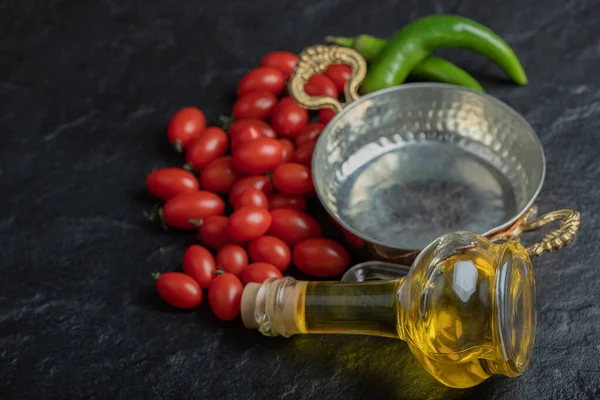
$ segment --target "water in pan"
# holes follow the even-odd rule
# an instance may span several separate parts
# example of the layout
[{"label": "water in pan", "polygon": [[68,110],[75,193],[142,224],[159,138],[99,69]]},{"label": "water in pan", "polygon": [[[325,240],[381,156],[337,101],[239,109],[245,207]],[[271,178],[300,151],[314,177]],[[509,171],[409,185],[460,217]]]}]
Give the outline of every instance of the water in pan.
[{"label": "water in pan", "polygon": [[479,155],[489,153],[489,149],[476,142],[463,140],[455,143],[430,141],[408,143],[403,146],[395,147],[358,167],[337,183],[338,189],[336,195],[337,208],[341,213],[340,217],[352,227],[386,245],[409,249],[421,249],[441,234],[457,230],[464,230],[483,233],[507,221],[518,212],[513,186],[503,173],[489,161]]}]

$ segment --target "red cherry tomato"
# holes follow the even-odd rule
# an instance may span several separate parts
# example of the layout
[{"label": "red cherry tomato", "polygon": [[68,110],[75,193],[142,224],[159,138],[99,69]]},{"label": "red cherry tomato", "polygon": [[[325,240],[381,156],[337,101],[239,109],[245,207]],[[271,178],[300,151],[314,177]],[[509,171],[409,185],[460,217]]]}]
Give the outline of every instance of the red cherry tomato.
[{"label": "red cherry tomato", "polygon": [[258,137],[263,137],[276,138],[276,133],[274,129],[267,123],[261,120],[257,119],[240,119],[234,121],[229,127],[228,131],[232,139],[241,134],[245,131],[249,129],[256,132],[258,135]]},{"label": "red cherry tomato", "polygon": [[275,106],[278,107],[291,104],[297,104],[293,99],[291,96],[285,96],[280,99],[278,104]]},{"label": "red cherry tomato", "polygon": [[290,138],[295,137],[308,122],[308,111],[301,107],[291,100],[284,98],[280,102],[273,110],[271,116],[271,124],[277,133],[282,136]]},{"label": "red cherry tomato", "polygon": [[317,277],[333,277],[342,273],[348,266],[350,262],[350,256],[344,247],[333,240],[321,238],[312,238],[299,243],[294,247],[293,256],[294,264],[302,271],[309,275]]},{"label": "red cherry tomato", "polygon": [[345,85],[350,78],[352,74],[352,70],[350,66],[343,64],[333,64],[326,69],[325,74],[335,85],[337,89],[340,93],[344,93]]},{"label": "red cherry tomato", "polygon": [[249,245],[248,252],[253,262],[263,262],[271,264],[281,271],[286,270],[289,266],[292,258],[290,248],[285,242],[278,238],[271,236],[264,236],[252,241]]},{"label": "red cherry tomato", "polygon": [[313,154],[316,143],[314,142],[309,142],[299,147],[295,152],[292,158],[292,162],[308,167],[311,167]]},{"label": "red cherry tomato", "polygon": [[304,86],[305,92],[310,96],[327,96],[332,97],[337,100],[338,96],[338,91],[335,84],[326,76],[322,74],[317,74],[311,76],[308,80]]},{"label": "red cherry tomato", "polygon": [[286,163],[290,161],[293,155],[295,149],[293,143],[288,139],[279,139],[279,141],[283,148],[282,157],[280,164]]},{"label": "red cherry tomato", "polygon": [[324,124],[320,123],[310,123],[303,128],[294,139],[296,147],[299,147],[307,143],[314,142],[317,140],[325,126]]},{"label": "red cherry tomato", "polygon": [[228,244],[234,244],[238,242],[230,236],[228,228],[229,222],[229,217],[218,215],[220,216],[210,216],[204,219],[199,229],[198,236],[204,245],[214,250],[218,250]]},{"label": "red cherry tomato", "polygon": [[324,124],[326,125],[327,124],[335,117],[336,113],[333,109],[329,108],[324,108],[319,111],[319,121]]},{"label": "red cherry tomato", "polygon": [[197,180],[193,174],[180,168],[164,168],[151,172],[146,179],[146,185],[149,192],[155,196],[163,200],[167,200],[180,193],[187,192],[196,191],[200,188]]},{"label": "red cherry tomato", "polygon": [[302,211],[295,209],[290,209],[282,208],[271,211],[272,222],[268,232],[270,236],[274,236],[282,240],[290,246],[294,246],[298,243],[307,239],[320,237],[322,233],[321,228],[317,221],[312,217]]},{"label": "red cherry tomato", "polygon": [[183,271],[197,282],[201,288],[205,289],[209,287],[211,282],[216,276],[216,272],[215,259],[209,250],[202,246],[198,245],[191,245],[185,252],[183,260]]},{"label": "red cherry tomato", "polygon": [[271,93],[267,92],[252,92],[239,97],[233,105],[233,114],[236,119],[255,119],[266,120],[277,103],[277,97]]},{"label": "red cherry tomato", "polygon": [[297,62],[297,55],[286,51],[275,51],[270,53],[269,53],[263,57],[260,63],[261,66],[268,66],[276,68],[282,72],[287,81],[290,77],[290,76],[294,69]]},{"label": "red cherry tomato", "polygon": [[234,168],[232,157],[222,157],[213,161],[203,169],[200,176],[200,180],[203,188],[214,193],[228,193],[236,182],[244,176]]},{"label": "red cherry tomato", "polygon": [[261,127],[257,124],[248,124],[243,128],[236,128],[235,134],[231,133],[230,129],[231,141],[231,147],[234,152],[238,148],[240,144],[261,138],[267,137],[272,138],[276,138],[276,134],[272,127],[262,121],[256,120],[240,120],[243,121],[255,121],[265,125],[268,129]]},{"label": "red cherry tomato", "polygon": [[192,192],[181,193],[166,202],[163,208],[163,218],[166,225],[182,229],[195,229],[200,220],[213,215],[222,215],[225,205],[221,198],[215,194],[207,191],[196,191]]},{"label": "red cherry tomato", "polygon": [[248,264],[248,255],[245,250],[241,246],[233,244],[223,246],[218,252],[216,259],[218,266],[226,272],[234,275],[239,276]]},{"label": "red cherry tomato", "polygon": [[234,205],[235,210],[248,206],[255,206],[264,208],[268,209],[268,201],[266,196],[262,190],[254,188],[248,188],[238,196],[236,201]]},{"label": "red cherry tomato", "polygon": [[208,298],[211,309],[217,318],[223,320],[232,320],[238,316],[240,312],[241,302],[241,298],[243,290],[243,286],[239,279],[234,274],[225,273],[215,278],[209,287]]},{"label": "red cherry tomato", "polygon": [[272,67],[264,66],[255,68],[248,72],[240,81],[237,88],[237,94],[240,96],[252,92],[260,91],[265,92],[269,92],[275,95],[279,95],[283,90],[285,86],[285,81],[283,73],[279,69]]},{"label": "red cherry tomato", "polygon": [[255,140],[243,143],[238,146],[234,152],[233,157],[234,166],[238,171],[249,174],[261,174],[273,170],[281,161],[283,153],[283,148],[280,142],[275,139],[265,138],[255,139]]},{"label": "red cherry tomato", "polygon": [[292,208],[297,209],[302,211],[306,210],[306,201],[302,196],[285,194],[286,193],[277,193],[269,198],[269,210],[273,210],[281,208]]},{"label": "red cherry tomato", "polygon": [[310,169],[303,165],[292,163],[287,163],[279,166],[273,171],[273,183],[276,189],[284,193],[299,195],[305,194],[311,192],[314,188],[314,186]]},{"label": "red cherry tomato", "polygon": [[180,152],[184,149],[195,139],[200,136],[206,126],[206,119],[202,111],[195,107],[186,107],[176,112],[170,121],[167,130],[169,142]]},{"label": "red cherry tomato", "polygon": [[186,158],[186,162],[193,166],[196,170],[200,171],[201,170],[213,161],[224,155],[228,148],[229,141],[226,133],[221,128],[215,127],[210,127],[205,129],[201,136],[194,140],[194,142],[190,144],[185,154]]},{"label": "red cherry tomato", "polygon": [[270,227],[272,219],[270,212],[266,208],[254,206],[247,206],[237,210],[230,216],[229,225],[229,232],[233,238],[239,241],[245,241],[252,240],[264,235]]},{"label": "red cherry tomato", "polygon": [[229,199],[230,204],[234,205],[236,201],[238,196],[242,194],[247,188],[253,187],[262,190],[268,198],[273,192],[273,187],[269,178],[265,176],[251,176],[244,178],[240,179],[232,188],[230,192]]},{"label": "red cherry tomato", "polygon": [[270,278],[276,278],[281,279],[283,277],[279,269],[278,269],[273,265],[268,263],[259,262],[248,265],[241,274],[241,278],[244,285],[252,282],[257,283],[262,283]]},{"label": "red cherry tomato", "polygon": [[202,291],[199,285],[194,279],[187,275],[179,272],[169,272],[160,275],[156,282],[157,291],[164,301],[173,306],[182,309],[190,309],[196,307],[201,303],[203,298]]}]

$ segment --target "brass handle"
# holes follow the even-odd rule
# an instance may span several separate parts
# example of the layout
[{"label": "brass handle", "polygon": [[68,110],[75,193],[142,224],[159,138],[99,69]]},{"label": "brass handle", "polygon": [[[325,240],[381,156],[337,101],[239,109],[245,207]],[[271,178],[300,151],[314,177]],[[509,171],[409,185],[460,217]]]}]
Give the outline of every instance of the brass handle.
[{"label": "brass handle", "polygon": [[[366,76],[367,67],[364,58],[354,49],[337,46],[314,45],[303,50],[299,57],[298,62],[290,80],[288,87],[289,92],[296,102],[307,109],[315,110],[327,107],[331,108],[338,112],[342,110],[343,106],[359,98],[358,90],[360,85]],[[321,96],[313,97],[308,95],[304,90],[304,86],[312,75],[322,73],[332,64],[345,64],[351,67],[352,71],[352,75],[346,84],[344,91],[346,102],[342,103],[337,99],[327,96]]]},{"label": "brass handle", "polygon": [[521,232],[525,232],[537,230],[555,221],[561,220],[560,226],[556,229],[546,233],[540,242],[531,245],[527,247],[527,251],[530,257],[539,256],[545,252],[549,252],[557,250],[569,244],[574,238],[578,230],[580,223],[580,213],[572,209],[560,209],[546,214],[520,226]]}]

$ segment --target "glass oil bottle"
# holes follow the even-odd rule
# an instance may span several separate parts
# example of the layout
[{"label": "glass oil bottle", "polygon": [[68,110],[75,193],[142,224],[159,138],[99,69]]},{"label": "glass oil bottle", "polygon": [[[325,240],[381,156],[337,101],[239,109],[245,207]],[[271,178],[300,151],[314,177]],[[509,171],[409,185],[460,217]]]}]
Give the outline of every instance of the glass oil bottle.
[{"label": "glass oil bottle", "polygon": [[258,329],[267,336],[303,334],[351,334],[374,335],[405,340],[419,362],[439,381],[451,387],[462,388],[475,386],[495,373],[515,377],[523,373],[529,362],[533,348],[536,323],[534,275],[527,249],[517,242],[494,244],[483,237],[469,232],[453,232],[440,237],[422,251],[406,277],[387,281],[373,281],[354,283],[296,281],[290,278],[268,280],[262,284],[248,284],[242,296],[242,319],[247,328]]}]

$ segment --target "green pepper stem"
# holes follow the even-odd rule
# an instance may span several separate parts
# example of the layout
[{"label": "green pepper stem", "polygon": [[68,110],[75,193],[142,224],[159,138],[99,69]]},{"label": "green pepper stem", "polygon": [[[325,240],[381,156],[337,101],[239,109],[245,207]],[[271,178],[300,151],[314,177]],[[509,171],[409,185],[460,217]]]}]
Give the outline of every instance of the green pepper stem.
[{"label": "green pepper stem", "polygon": [[325,36],[325,41],[328,43],[336,44],[340,46],[354,48],[355,38],[349,37]]}]

